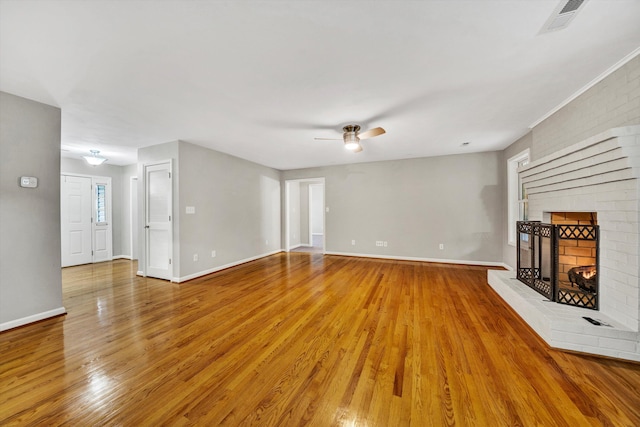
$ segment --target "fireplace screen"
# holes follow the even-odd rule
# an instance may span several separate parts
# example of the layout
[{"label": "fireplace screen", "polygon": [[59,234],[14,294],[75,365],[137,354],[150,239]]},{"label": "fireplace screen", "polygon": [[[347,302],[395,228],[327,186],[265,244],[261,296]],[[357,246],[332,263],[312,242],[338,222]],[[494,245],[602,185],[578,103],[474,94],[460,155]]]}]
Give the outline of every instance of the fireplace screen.
[{"label": "fireplace screen", "polygon": [[517,278],[530,287],[551,300],[560,303],[598,310],[598,225],[558,224],[546,224],[534,221],[522,221],[517,223],[518,238],[517,245]]}]

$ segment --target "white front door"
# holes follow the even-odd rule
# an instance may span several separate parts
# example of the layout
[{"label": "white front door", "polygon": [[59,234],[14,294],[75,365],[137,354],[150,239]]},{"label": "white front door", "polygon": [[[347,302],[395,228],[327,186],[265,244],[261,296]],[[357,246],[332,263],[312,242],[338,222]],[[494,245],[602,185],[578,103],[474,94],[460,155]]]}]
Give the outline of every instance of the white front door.
[{"label": "white front door", "polygon": [[91,191],[92,179],[88,177],[69,176],[61,175],[61,223],[62,245],[62,267],[91,263],[93,259],[92,254],[92,225],[91,221],[92,201],[92,195]]},{"label": "white front door", "polygon": [[93,189],[92,204],[93,210],[92,214],[93,218],[92,232],[93,240],[93,262],[100,262],[112,259],[112,252],[111,211],[110,207],[111,201],[111,178],[93,178]]},{"label": "white front door", "polygon": [[112,260],[113,252],[112,248],[111,207],[111,177],[100,177],[65,175],[61,175],[61,235],[62,267]]},{"label": "white front door", "polygon": [[166,162],[158,164],[145,165],[145,239],[146,245],[145,272],[147,276],[170,280],[172,279],[172,241],[173,237],[172,220],[172,191],[171,162]]}]

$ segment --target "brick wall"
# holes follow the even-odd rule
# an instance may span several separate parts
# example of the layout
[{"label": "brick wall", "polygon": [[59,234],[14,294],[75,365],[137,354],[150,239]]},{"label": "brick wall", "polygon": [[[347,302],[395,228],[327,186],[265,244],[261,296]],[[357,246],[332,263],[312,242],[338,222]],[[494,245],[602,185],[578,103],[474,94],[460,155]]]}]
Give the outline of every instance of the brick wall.
[{"label": "brick wall", "polygon": [[640,124],[640,54],[624,65],[539,124],[532,129],[532,159],[535,160],[609,129],[622,126]]}]

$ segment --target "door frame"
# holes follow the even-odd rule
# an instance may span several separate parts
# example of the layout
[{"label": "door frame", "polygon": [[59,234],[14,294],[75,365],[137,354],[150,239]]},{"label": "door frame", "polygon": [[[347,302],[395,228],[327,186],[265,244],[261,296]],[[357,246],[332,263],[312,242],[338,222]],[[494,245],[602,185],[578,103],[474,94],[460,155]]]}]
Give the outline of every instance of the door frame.
[{"label": "door frame", "polygon": [[[305,182],[322,185],[323,200],[322,204],[323,212],[326,214],[326,194],[325,177],[318,177],[316,178],[306,178],[285,180],[285,241],[284,248],[285,252],[289,252],[291,250],[290,243],[290,197],[289,193],[290,189],[290,184],[296,182],[300,183]],[[323,214],[323,240],[322,247],[323,253],[326,253],[326,238],[327,234],[326,221],[326,215]],[[309,224],[310,230],[311,228],[311,224]]]},{"label": "door frame", "polygon": [[147,189],[147,168],[149,167],[168,164],[171,181],[171,191],[169,197],[169,203],[171,207],[171,217],[169,233],[170,237],[168,242],[169,246],[169,253],[171,254],[170,265],[171,265],[169,277],[164,279],[173,282],[174,273],[175,259],[173,239],[174,239],[174,224],[176,220],[174,205],[174,184],[173,159],[166,159],[142,164],[142,186],[143,190],[142,211],[142,222],[144,233],[144,243],[143,248],[138,248],[139,252],[143,251],[144,257],[142,268],[139,261],[138,268],[145,278],[148,274],[149,252],[149,236],[147,222],[147,202],[148,198]]}]

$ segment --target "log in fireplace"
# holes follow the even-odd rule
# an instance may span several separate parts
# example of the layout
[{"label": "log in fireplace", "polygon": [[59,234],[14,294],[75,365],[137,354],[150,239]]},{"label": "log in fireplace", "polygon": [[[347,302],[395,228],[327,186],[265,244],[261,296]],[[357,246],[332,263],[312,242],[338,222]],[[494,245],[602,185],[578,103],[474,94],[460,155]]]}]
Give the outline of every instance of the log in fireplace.
[{"label": "log in fireplace", "polygon": [[560,303],[598,310],[598,263],[599,257],[598,244],[599,230],[597,225],[583,224],[548,224],[536,221],[519,221],[517,225],[518,238],[517,243],[517,279],[551,300]]}]

